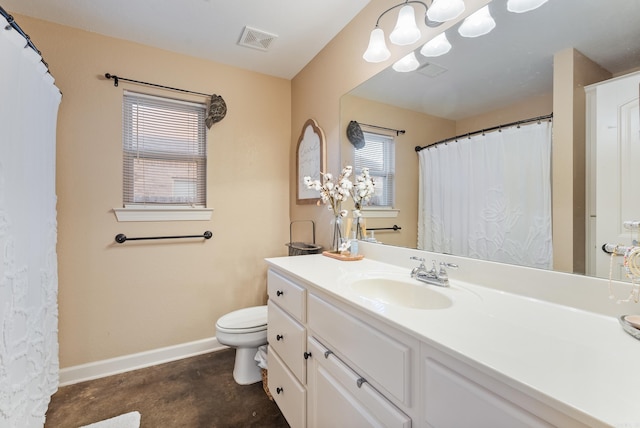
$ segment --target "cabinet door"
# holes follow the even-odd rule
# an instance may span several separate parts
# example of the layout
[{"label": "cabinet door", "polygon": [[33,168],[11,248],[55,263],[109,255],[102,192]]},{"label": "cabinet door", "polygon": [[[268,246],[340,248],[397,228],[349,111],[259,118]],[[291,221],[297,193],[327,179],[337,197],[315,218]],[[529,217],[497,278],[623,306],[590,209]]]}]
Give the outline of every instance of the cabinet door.
[{"label": "cabinet door", "polygon": [[268,326],[267,333],[269,346],[278,353],[281,358],[300,382],[304,384],[306,382],[304,353],[306,344],[306,329],[292,318],[275,304],[269,300],[268,307]]},{"label": "cabinet door", "polygon": [[533,428],[551,427],[553,426],[455,371],[431,358],[425,358],[424,408],[427,422],[430,426],[441,428],[456,428],[463,427],[486,428]]},{"label": "cabinet door", "polygon": [[304,428],[306,425],[306,390],[291,373],[283,361],[279,358],[277,353],[269,349],[268,358],[268,387],[276,403],[287,421],[292,428]]},{"label": "cabinet door", "polygon": [[313,338],[308,338],[308,346],[311,356],[308,361],[308,403],[308,426],[319,428],[331,427],[333,428],[386,427],[411,428],[411,419],[390,402],[355,372],[347,366],[326,348]]}]

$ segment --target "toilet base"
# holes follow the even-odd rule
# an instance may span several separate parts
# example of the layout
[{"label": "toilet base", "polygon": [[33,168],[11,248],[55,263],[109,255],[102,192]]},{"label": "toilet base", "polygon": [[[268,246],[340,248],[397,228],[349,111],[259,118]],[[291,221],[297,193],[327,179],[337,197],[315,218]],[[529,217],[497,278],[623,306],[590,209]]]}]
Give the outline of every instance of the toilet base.
[{"label": "toilet base", "polygon": [[233,377],[236,382],[241,385],[247,385],[259,382],[262,378],[261,370],[254,358],[258,350],[257,348],[236,348],[235,363],[233,373]]}]

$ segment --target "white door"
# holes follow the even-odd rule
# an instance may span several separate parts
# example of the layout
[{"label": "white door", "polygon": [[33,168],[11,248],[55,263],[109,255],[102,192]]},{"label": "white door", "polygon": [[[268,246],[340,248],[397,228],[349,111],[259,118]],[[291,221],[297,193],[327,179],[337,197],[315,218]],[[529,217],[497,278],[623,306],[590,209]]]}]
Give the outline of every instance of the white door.
[{"label": "white door", "polygon": [[[611,257],[600,249],[606,243],[630,246],[638,237],[638,231],[630,231],[623,227],[623,221],[640,221],[640,118],[639,101],[640,73],[635,73],[627,77],[617,78],[595,86],[595,101],[591,118],[596,121],[591,124],[590,130],[595,138],[595,158],[595,215],[590,218],[591,227],[595,227],[595,241],[591,245],[592,259],[595,263],[595,276],[609,278]],[[614,259],[612,274],[615,279],[625,279],[621,266],[622,258],[618,257]]]}]

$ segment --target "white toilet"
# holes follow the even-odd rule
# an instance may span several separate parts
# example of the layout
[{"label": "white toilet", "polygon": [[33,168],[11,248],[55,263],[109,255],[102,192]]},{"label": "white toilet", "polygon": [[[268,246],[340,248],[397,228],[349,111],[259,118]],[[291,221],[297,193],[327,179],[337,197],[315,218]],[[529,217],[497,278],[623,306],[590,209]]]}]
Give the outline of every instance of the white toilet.
[{"label": "white toilet", "polygon": [[219,318],[216,323],[216,336],[219,343],[236,349],[235,363],[233,373],[234,380],[239,384],[246,385],[258,382],[262,379],[261,371],[254,359],[259,346],[267,344],[267,305],[244,308],[231,312]]}]

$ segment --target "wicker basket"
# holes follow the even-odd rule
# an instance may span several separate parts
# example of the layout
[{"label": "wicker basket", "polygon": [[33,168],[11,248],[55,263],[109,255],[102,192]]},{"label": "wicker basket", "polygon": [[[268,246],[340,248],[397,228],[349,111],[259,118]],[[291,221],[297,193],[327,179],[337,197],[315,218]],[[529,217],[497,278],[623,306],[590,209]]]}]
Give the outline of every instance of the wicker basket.
[{"label": "wicker basket", "polygon": [[263,388],[268,398],[273,402],[273,398],[269,390],[268,385],[268,370],[266,369],[261,369],[262,380]]},{"label": "wicker basket", "polygon": [[[290,242],[286,244],[289,248],[289,256],[298,256],[303,255],[318,254],[322,252],[322,247],[315,244],[315,223],[311,220],[300,220],[291,222],[290,227]],[[292,241],[292,229],[293,223],[301,222],[303,221],[312,223],[312,229],[313,243],[295,242]]]}]

